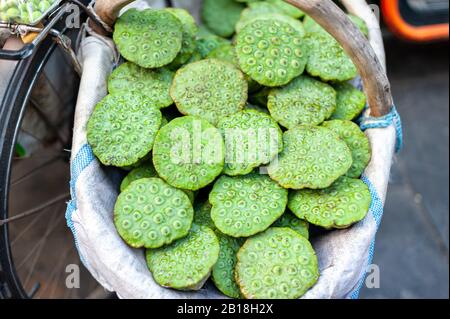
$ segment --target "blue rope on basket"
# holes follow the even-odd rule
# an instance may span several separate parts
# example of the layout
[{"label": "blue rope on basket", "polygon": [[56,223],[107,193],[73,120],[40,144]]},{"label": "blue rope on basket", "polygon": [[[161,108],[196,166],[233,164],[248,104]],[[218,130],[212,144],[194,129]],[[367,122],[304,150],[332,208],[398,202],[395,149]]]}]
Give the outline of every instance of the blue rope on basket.
[{"label": "blue rope on basket", "polygon": [[362,116],[358,121],[362,130],[365,131],[368,129],[386,128],[394,124],[396,131],[396,153],[400,152],[403,147],[403,131],[401,118],[394,104],[390,113],[384,116],[380,117]]}]

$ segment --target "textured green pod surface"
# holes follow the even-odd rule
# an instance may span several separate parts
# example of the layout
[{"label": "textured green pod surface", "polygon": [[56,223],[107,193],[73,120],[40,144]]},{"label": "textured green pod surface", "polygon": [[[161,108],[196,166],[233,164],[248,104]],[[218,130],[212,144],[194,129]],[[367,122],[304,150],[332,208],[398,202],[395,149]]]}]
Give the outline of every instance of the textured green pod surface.
[{"label": "textured green pod surface", "polygon": [[286,15],[297,19],[303,17],[305,14],[301,10],[294,6],[285,2],[284,0],[236,0],[239,2],[246,2],[250,8],[261,8],[263,7],[268,8],[270,5],[270,10],[276,10],[277,13],[282,13]]},{"label": "textured green pod surface", "polygon": [[291,229],[287,228],[275,228],[270,229],[247,240],[239,251],[237,255],[238,260],[235,272],[236,280],[244,297],[248,299],[297,299],[304,295],[317,281],[319,277],[318,261],[315,253],[309,241],[299,234]]},{"label": "textured green pod surface", "polygon": [[[208,54],[206,58],[219,60],[224,61],[230,63],[239,68],[239,64],[235,48],[231,43],[227,43],[219,46],[213,50]],[[248,83],[248,91],[253,92],[259,89],[260,85],[249,77],[248,75],[244,74],[245,79]]]},{"label": "textured green pod surface", "polygon": [[218,232],[215,232],[219,240],[220,248],[219,258],[212,271],[212,279],[217,288],[224,294],[229,297],[238,299],[241,295],[239,288],[235,280],[234,272],[237,261],[237,253],[242,245],[244,240],[231,237]]},{"label": "textured green pod surface", "polygon": [[302,124],[319,125],[325,120],[330,118],[336,108],[336,91],[329,85],[307,76],[300,76],[284,87],[271,90],[268,99],[268,108],[272,117],[283,126],[289,129]]},{"label": "textured green pod surface", "polygon": [[360,30],[367,39],[369,36],[369,30],[367,25],[364,20],[360,18],[357,16],[350,14],[348,14],[348,16],[352,21]]},{"label": "textured green pod surface", "polygon": [[337,94],[336,103],[336,109],[330,119],[353,120],[359,116],[362,112],[366,104],[366,97],[364,93],[354,87],[348,83],[344,82],[342,83],[338,83],[333,85],[335,89]]},{"label": "textured green pod surface", "polygon": [[196,49],[196,36],[198,32],[198,28],[196,24],[195,20],[189,12],[184,9],[178,8],[168,8],[164,10],[166,10],[172,14],[179,19],[182,24],[183,29],[182,36],[182,46],[180,51],[175,59],[169,66],[172,69],[177,68],[187,62],[191,57]]},{"label": "textured green pod surface", "polygon": [[133,91],[140,92],[138,93],[144,95],[148,98],[148,102],[158,108],[162,108],[170,106],[174,102],[170,96],[169,91],[173,81],[174,73],[164,68],[156,69],[152,70],[143,68],[131,62],[126,62],[113,71],[108,80],[108,90],[110,94],[121,94]]},{"label": "textured green pod surface", "polygon": [[349,147],[352,153],[353,164],[347,173],[346,176],[354,178],[359,178],[369,163],[372,155],[370,142],[368,138],[361,130],[358,125],[350,121],[336,120],[324,122],[323,126],[335,132]]},{"label": "textured green pod surface", "polygon": [[210,52],[207,56],[207,58],[211,59],[215,59],[223,61],[228,62],[236,66],[238,66],[238,60],[236,52],[234,46],[230,43],[224,43],[219,46]]},{"label": "textured green pod surface", "polygon": [[321,78],[324,81],[346,81],[354,78],[358,75],[356,67],[350,58],[345,52],[341,45],[329,34],[322,32],[316,32],[307,35],[305,38],[306,45],[309,57],[306,69],[310,75]]},{"label": "textured green pod surface", "polygon": [[329,229],[336,228],[341,229],[346,228],[364,219],[368,212],[371,201],[370,191],[365,183],[358,179],[353,179],[346,177],[342,177],[330,187],[322,190],[300,190],[291,193],[289,197],[289,207],[295,215],[302,219],[306,220],[312,224]]},{"label": "textured green pod surface", "polygon": [[147,162],[143,164],[143,165],[132,170],[123,180],[120,187],[120,191],[123,192],[131,183],[140,179],[146,178],[157,177],[157,174],[155,169],[152,163],[151,162]]},{"label": "textured green pod surface", "polygon": [[295,29],[300,32],[304,37],[305,33],[305,30],[302,22],[285,14],[285,13],[276,6],[270,3],[266,2],[252,3],[248,8],[243,11],[239,20],[236,25],[236,32],[239,33],[245,25],[255,20],[264,19],[276,18],[281,20],[291,25]]},{"label": "textured green pod surface", "polygon": [[265,114],[270,115],[268,110],[267,109],[262,107],[262,106],[257,105],[253,105],[249,103],[248,103],[245,109],[248,110],[254,110]]},{"label": "textured green pod surface", "polygon": [[236,50],[240,67],[243,71],[253,79],[262,85],[271,87],[284,85],[304,72],[307,61],[307,57],[303,35],[295,29],[289,24],[278,19],[264,19],[262,20],[256,20],[247,24],[239,33],[236,39]]},{"label": "textured green pod surface", "polygon": [[[120,187],[120,191],[122,192],[133,182],[144,178],[159,177],[151,161],[146,161],[138,167],[131,170],[130,172],[123,180]],[[182,190],[188,197],[191,203],[193,204],[195,200],[195,192],[188,190]]]},{"label": "textured green pod surface", "polygon": [[328,34],[328,32],[317,23],[314,19],[309,16],[305,16],[304,20],[303,18],[303,23],[305,31],[307,32],[307,34],[319,33],[323,33]]},{"label": "textured green pod surface", "polygon": [[196,191],[206,186],[214,181],[216,177],[220,175],[224,166],[225,147],[223,139],[219,130],[205,120],[198,117],[190,116],[175,119],[161,129],[156,136],[153,154],[153,163],[159,175],[171,185],[178,188]]},{"label": "textured green pod surface", "polygon": [[244,175],[251,173],[256,168],[264,164],[270,163],[277,154],[281,152],[283,148],[282,141],[282,131],[276,122],[267,114],[253,110],[248,109],[226,117],[220,121],[218,127],[224,137],[225,143],[226,155],[224,173],[231,176]]},{"label": "textured green pod surface", "polygon": [[187,195],[182,191],[172,187],[159,178],[144,178],[131,183],[118,197],[114,210],[114,221],[117,231],[127,244],[136,248],[157,248],[161,247],[187,235],[191,227],[193,219],[193,210],[192,205]]},{"label": "textured green pod surface", "polygon": [[203,118],[212,124],[217,126],[218,121],[222,118],[235,113],[243,109],[246,104],[248,93],[248,85],[241,71],[229,63],[213,59],[207,59],[187,65],[176,72],[170,93],[178,109],[182,114],[198,116]]},{"label": "textured green pod surface", "polygon": [[194,223],[198,225],[209,227],[211,229],[215,231],[216,229],[215,225],[211,218],[211,212],[212,206],[207,199],[206,201],[199,203],[196,204],[194,208]]},{"label": "textured green pod surface", "polygon": [[201,13],[202,20],[209,29],[216,34],[222,37],[229,37],[233,34],[235,29],[235,25],[239,19],[241,13],[245,6],[239,3],[234,0],[204,0],[203,3]]},{"label": "textured green pod surface", "polygon": [[87,124],[87,139],[94,153],[103,164],[108,166],[127,167],[133,166],[146,157],[152,149],[155,137],[161,125],[162,117],[161,113],[157,108],[150,104],[145,96],[133,92],[117,95],[108,95],[101,102],[97,104]]},{"label": "textured green pod surface", "polygon": [[[315,33],[317,32],[322,33],[329,34],[326,30],[319,25],[316,21],[309,16],[305,16],[303,23],[305,29],[308,34]],[[346,14],[367,38],[369,34],[368,28],[365,22],[360,18],[350,14]]]},{"label": "textured green pod surface", "polygon": [[150,249],[146,251],[146,256],[147,264],[156,282],[161,286],[181,290],[199,290],[210,275],[213,267],[216,263],[219,257],[220,246],[216,235],[212,230],[204,226],[198,226],[194,224],[188,236],[181,239],[168,246],[158,249]]},{"label": "textured green pod surface", "polygon": [[119,51],[126,59],[139,65],[145,68],[156,68],[164,66],[172,62],[177,56],[182,48],[183,32],[183,27],[181,21],[168,11],[148,9],[141,11],[134,9],[130,9],[120,16],[115,24],[113,38],[116,45]]},{"label": "textured green pod surface", "polygon": [[301,189],[305,188],[318,189],[327,188],[340,177],[346,174],[352,165],[352,155],[350,150],[346,143],[339,138],[339,136],[329,129],[324,127],[301,125],[287,131],[283,136],[284,148],[276,160],[268,168],[269,176],[285,188],[292,189]]},{"label": "textured green pod surface", "polygon": [[229,44],[231,43],[227,40],[213,34],[211,35],[207,35],[199,36],[196,43],[197,48],[197,52],[199,53],[202,58],[206,58],[210,52],[217,48],[218,47],[225,44]]},{"label": "textured green pod surface", "polygon": [[197,62],[203,59],[203,58],[198,50],[198,47],[194,52],[190,58],[186,63],[187,64],[188,64],[192,63]]},{"label": "textured green pod surface", "polygon": [[295,231],[305,238],[309,240],[309,224],[307,221],[300,219],[297,217],[292,213],[288,211],[287,212],[283,214],[283,216],[278,219],[272,226],[275,227],[284,227],[289,228]]},{"label": "textured green pod surface", "polygon": [[304,12],[299,9],[296,7],[288,3],[283,0],[265,0],[269,3],[271,3],[280,9],[285,14],[294,18],[300,18],[304,16]]},{"label": "textured green pod surface", "polygon": [[286,207],[288,192],[267,176],[254,173],[248,175],[235,177],[221,176],[216,182],[209,196],[209,200],[212,205],[211,217],[218,230],[227,235],[234,237],[248,237],[263,231],[272,225],[284,212]]}]

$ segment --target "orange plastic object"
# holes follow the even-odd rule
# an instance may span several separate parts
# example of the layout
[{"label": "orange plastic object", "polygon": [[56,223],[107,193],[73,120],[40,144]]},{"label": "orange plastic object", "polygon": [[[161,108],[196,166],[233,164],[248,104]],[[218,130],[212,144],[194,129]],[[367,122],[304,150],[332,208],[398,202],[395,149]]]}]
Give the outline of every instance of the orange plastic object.
[{"label": "orange plastic object", "polygon": [[398,4],[398,0],[381,0],[381,9],[386,23],[393,33],[404,39],[419,42],[426,42],[438,40],[444,40],[449,38],[449,25],[448,23],[425,26],[414,26],[405,21],[401,15]]}]

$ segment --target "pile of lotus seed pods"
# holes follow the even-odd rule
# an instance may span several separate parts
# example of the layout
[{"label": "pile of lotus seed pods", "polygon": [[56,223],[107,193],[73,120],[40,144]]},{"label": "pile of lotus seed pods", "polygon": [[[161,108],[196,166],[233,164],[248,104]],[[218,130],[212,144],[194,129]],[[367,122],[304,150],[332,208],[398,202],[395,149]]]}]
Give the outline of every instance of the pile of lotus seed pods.
[{"label": "pile of lotus seed pods", "polygon": [[40,21],[51,8],[59,1],[57,0],[0,0],[0,21],[4,22],[13,23],[28,24],[33,25]]},{"label": "pile of lotus seed pods", "polygon": [[[358,75],[355,66],[334,38],[298,9],[280,0],[204,0],[202,11],[203,24],[199,27],[188,12],[179,8],[137,10],[129,9],[116,21],[113,38],[125,62],[113,71],[108,82],[109,95],[96,106],[87,125],[88,141],[100,163],[124,170],[124,178],[114,210],[114,220],[118,233],[129,246],[145,250],[148,267],[155,281],[163,287],[184,290],[199,290],[210,277],[219,291],[232,298],[299,298],[319,280],[318,260],[309,239],[309,229],[344,229],[362,220],[367,214],[371,200],[368,188],[359,178],[371,159],[370,141],[354,122],[365,108],[365,95],[347,82]],[[367,36],[367,28],[357,17],[351,18]]]}]

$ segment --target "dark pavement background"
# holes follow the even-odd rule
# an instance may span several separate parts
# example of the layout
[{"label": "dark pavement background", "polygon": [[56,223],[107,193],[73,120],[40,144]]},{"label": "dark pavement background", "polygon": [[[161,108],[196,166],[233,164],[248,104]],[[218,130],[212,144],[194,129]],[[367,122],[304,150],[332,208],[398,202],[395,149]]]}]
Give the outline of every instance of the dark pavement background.
[{"label": "dark pavement background", "polygon": [[386,40],[388,71],[397,108],[402,117],[404,129],[405,148],[397,157],[393,168],[384,217],[377,237],[375,255],[373,262],[380,267],[380,289],[363,288],[360,298],[449,298],[449,292],[449,78],[448,43],[425,45],[407,44],[393,38]]}]

